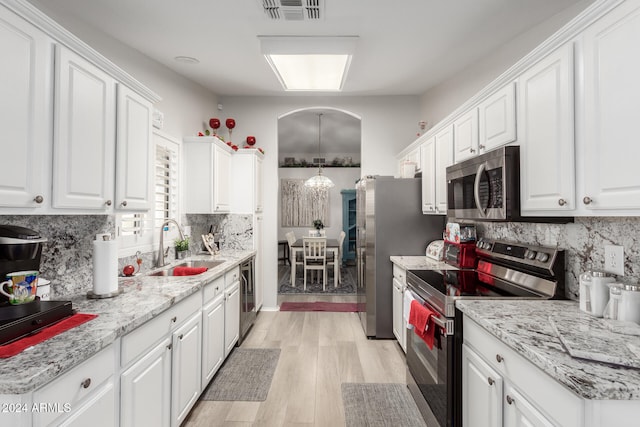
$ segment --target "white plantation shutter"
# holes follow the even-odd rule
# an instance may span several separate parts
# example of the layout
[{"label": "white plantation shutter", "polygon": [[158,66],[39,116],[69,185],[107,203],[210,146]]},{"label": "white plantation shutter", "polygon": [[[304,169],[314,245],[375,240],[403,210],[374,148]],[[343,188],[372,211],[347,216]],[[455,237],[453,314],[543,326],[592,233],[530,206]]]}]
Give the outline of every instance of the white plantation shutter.
[{"label": "white plantation shutter", "polygon": [[155,172],[155,190],[154,194],[155,198],[155,221],[154,228],[158,229],[166,219],[172,218],[176,219],[178,215],[178,158],[177,149],[172,149],[172,147],[157,145],[156,149]]}]

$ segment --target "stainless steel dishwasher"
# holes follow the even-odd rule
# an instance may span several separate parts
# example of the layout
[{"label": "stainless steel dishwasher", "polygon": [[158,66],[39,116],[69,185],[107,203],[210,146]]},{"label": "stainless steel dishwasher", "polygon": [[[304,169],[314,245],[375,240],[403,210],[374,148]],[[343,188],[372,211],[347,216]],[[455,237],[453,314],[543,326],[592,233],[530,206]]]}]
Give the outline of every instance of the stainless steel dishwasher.
[{"label": "stainless steel dishwasher", "polygon": [[249,259],[240,264],[240,269],[241,273],[240,280],[240,334],[238,342],[238,346],[241,344],[250,328],[254,323],[257,315],[255,301],[255,289],[254,266],[255,256]]}]

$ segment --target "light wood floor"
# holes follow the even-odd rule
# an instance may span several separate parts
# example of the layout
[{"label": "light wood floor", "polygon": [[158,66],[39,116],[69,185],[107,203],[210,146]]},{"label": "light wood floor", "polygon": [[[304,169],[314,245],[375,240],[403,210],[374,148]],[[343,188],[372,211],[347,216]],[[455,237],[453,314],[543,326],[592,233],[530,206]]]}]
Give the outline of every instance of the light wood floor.
[{"label": "light wood floor", "polygon": [[[341,395],[341,382],[391,383],[405,383],[406,368],[404,354],[395,340],[369,340],[365,337],[357,315],[353,313],[305,312],[261,312],[241,347],[280,348],[281,354],[267,399],[263,402],[241,402],[199,401],[194,408],[184,424],[185,427],[214,426],[344,426],[344,411]],[[280,295],[278,301],[314,301],[355,302],[355,296],[330,296]]]}]

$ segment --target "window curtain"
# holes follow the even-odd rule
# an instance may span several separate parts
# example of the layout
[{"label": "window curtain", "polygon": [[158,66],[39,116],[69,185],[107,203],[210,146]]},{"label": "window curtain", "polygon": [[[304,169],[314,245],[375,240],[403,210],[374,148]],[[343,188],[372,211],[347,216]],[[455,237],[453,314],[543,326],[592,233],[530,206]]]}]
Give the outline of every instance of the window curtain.
[{"label": "window curtain", "polygon": [[310,189],[304,186],[304,180],[300,179],[281,179],[281,215],[282,227],[309,227],[313,228],[313,221],[317,219],[321,219],[325,227],[329,226],[329,189]]}]

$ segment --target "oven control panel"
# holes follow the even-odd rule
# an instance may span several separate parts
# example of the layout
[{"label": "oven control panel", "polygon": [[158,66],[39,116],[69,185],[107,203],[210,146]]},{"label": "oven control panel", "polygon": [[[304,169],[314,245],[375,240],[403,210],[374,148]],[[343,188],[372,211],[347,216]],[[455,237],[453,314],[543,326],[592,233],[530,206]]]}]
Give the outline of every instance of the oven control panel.
[{"label": "oven control panel", "polygon": [[520,264],[551,271],[554,267],[560,250],[554,247],[540,246],[482,238],[476,242],[476,250],[479,255],[486,258],[502,259],[510,261],[514,261]]}]

